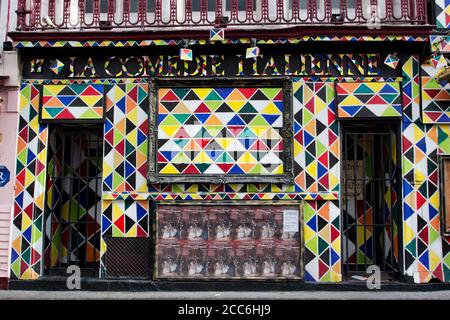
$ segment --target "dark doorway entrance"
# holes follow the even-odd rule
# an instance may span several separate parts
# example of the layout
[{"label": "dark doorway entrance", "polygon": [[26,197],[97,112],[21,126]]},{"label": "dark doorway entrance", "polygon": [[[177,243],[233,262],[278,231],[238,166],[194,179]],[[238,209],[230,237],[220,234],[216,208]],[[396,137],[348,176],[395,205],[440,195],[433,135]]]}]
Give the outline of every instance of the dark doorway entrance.
[{"label": "dark doorway entrance", "polygon": [[357,276],[366,276],[366,272],[369,266],[375,265],[380,268],[382,280],[394,280],[399,270],[399,236],[400,188],[398,153],[399,140],[397,135],[398,126],[393,124],[385,125],[367,123],[359,126],[351,126],[343,124],[342,185],[341,193],[343,218],[343,273],[347,280],[362,279]]},{"label": "dark doorway entrance", "polygon": [[75,265],[80,267],[82,276],[97,276],[100,256],[101,194],[101,184],[103,135],[101,126],[60,126],[51,128],[49,140],[45,226],[45,270],[48,275],[66,274],[67,266]]}]

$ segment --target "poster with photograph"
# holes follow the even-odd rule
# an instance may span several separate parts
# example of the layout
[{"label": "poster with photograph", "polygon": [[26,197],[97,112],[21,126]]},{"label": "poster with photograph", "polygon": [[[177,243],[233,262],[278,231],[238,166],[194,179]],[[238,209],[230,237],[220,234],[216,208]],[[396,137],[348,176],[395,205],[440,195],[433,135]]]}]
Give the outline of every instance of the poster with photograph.
[{"label": "poster with photograph", "polygon": [[158,221],[158,235],[159,239],[165,243],[172,242],[177,242],[180,237],[181,233],[181,211],[175,210],[164,210],[163,212],[159,212]]},{"label": "poster with photograph", "polygon": [[208,276],[212,278],[232,278],[236,277],[236,264],[237,262],[234,249],[230,247],[212,247],[207,250],[208,254],[207,261]]},{"label": "poster with photograph", "polygon": [[175,246],[169,245],[168,246],[160,245],[157,250],[157,258],[158,264],[157,269],[159,277],[164,277],[168,278],[179,277],[181,273],[181,267],[180,269],[181,261],[181,251],[179,246]]},{"label": "poster with photograph", "polygon": [[208,223],[208,217],[205,211],[201,210],[197,211],[190,208],[181,212],[181,236],[182,240],[192,241],[197,242],[201,242],[207,240],[208,236],[208,229],[207,231]]},{"label": "poster with photograph", "polygon": [[206,247],[195,247],[185,246],[181,248],[181,275],[187,278],[193,278],[191,277],[198,278],[204,277],[207,275],[206,270]]}]

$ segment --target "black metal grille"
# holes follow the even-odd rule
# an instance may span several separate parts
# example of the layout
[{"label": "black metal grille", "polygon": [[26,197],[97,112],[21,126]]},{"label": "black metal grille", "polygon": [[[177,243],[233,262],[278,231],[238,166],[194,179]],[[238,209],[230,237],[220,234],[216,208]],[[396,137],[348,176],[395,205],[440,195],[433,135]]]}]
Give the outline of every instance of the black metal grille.
[{"label": "black metal grille", "polygon": [[105,254],[105,277],[107,278],[146,279],[151,279],[152,274],[151,238],[124,238],[110,237],[104,237],[107,246],[107,250]]},{"label": "black metal grille", "polygon": [[72,126],[54,127],[49,138],[49,152],[48,167],[46,227],[45,231],[46,237],[45,264],[48,274],[64,272],[68,265],[76,265],[80,267],[84,276],[97,275],[100,257],[101,180],[102,164],[102,127],[96,126],[76,128]]},{"label": "black metal grille", "polygon": [[344,273],[348,278],[354,275],[366,273],[369,266],[374,265],[378,266],[385,280],[393,279],[398,269],[398,227],[397,223],[399,187],[398,180],[398,165],[395,157],[398,145],[394,131],[387,129],[382,131],[381,126],[376,129],[367,129],[349,132],[344,132],[343,151],[343,183],[342,187],[343,213],[343,249]]}]

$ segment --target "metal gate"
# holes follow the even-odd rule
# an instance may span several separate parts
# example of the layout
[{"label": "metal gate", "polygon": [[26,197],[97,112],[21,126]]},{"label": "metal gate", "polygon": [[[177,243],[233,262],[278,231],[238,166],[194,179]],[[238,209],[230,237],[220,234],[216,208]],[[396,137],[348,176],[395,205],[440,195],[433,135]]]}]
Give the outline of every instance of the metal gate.
[{"label": "metal gate", "polygon": [[83,270],[82,276],[93,276],[97,275],[100,256],[101,195],[102,143],[102,132],[101,127],[57,127],[52,130],[49,137],[48,175],[47,185],[45,231],[45,267],[48,274],[64,273],[69,265],[77,265]]},{"label": "metal gate", "polygon": [[393,280],[398,270],[398,221],[399,203],[398,198],[399,192],[397,154],[397,144],[395,132],[390,128],[383,130],[382,126],[372,129],[344,130],[343,138],[343,171],[342,197],[343,219],[343,258],[344,274],[350,281],[354,275],[365,275],[369,266],[375,265],[380,268],[383,280]]}]

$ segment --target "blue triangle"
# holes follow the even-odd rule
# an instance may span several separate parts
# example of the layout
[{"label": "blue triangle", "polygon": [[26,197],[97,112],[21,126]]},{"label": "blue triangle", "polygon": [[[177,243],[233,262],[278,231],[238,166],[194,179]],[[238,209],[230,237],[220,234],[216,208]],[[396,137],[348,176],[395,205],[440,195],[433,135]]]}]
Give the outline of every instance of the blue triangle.
[{"label": "blue triangle", "polygon": [[426,269],[429,269],[429,257],[428,250],[427,250],[422,254],[423,255],[419,257],[419,261],[424,265]]},{"label": "blue triangle", "polygon": [[109,229],[112,223],[109,219],[107,219],[105,215],[102,215],[102,227],[103,233]]},{"label": "blue triangle", "polygon": [[228,173],[229,174],[243,174],[245,173],[236,163],[230,170]]},{"label": "blue triangle", "polygon": [[314,216],[306,223],[312,230],[317,232],[317,218],[318,217]]},{"label": "blue triangle", "polygon": [[138,222],[148,214],[147,210],[138,203],[137,204],[137,220]]},{"label": "blue triangle", "polygon": [[280,117],[282,116],[280,115],[270,115],[262,114],[263,118],[271,125]]}]

